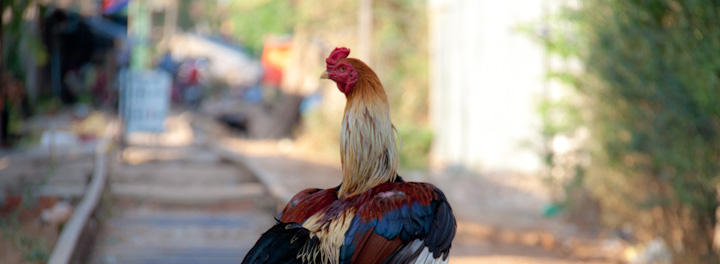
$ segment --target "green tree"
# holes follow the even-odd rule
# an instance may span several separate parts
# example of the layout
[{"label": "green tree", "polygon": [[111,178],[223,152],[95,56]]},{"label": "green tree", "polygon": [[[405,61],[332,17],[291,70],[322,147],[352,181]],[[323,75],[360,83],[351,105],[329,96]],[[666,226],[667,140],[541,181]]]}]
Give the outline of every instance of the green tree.
[{"label": "green tree", "polygon": [[578,96],[574,106],[559,110],[567,115],[580,112],[590,112],[575,124],[591,128],[591,142],[588,146],[593,156],[592,163],[582,169],[588,170],[583,186],[590,190],[601,204],[605,221],[612,225],[630,221],[637,228],[639,237],[646,240],[656,236],[663,237],[674,253],[676,263],[720,263],[719,255],[712,249],[713,227],[716,223],[717,187],[720,176],[720,51],[720,2],[711,0],[668,1],[662,0],[588,0],[580,3],[579,7],[565,10],[544,41],[549,51],[564,58],[578,58],[584,70],[580,73],[565,70],[551,75],[566,80]]},{"label": "green tree", "polygon": [[295,18],[297,12],[292,1],[284,0],[235,0],[230,3],[229,8],[232,11],[228,18],[232,26],[232,33],[238,38],[240,42],[247,46],[250,52],[258,56],[263,49],[264,39],[267,34],[291,34],[293,30],[296,21]]}]

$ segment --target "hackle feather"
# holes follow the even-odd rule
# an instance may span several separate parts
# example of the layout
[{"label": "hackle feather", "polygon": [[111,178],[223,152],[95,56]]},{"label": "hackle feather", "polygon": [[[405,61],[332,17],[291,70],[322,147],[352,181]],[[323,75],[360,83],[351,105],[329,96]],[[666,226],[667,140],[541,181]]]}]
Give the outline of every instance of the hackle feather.
[{"label": "hackle feather", "polygon": [[362,61],[352,58],[347,58],[346,60],[352,64],[358,74],[359,78],[351,93],[347,95],[347,101],[344,113],[340,140],[341,158],[343,173],[343,179],[341,187],[338,193],[338,197],[349,197],[366,191],[382,183],[394,180],[397,174],[399,159],[397,151],[397,145],[393,131],[394,127],[391,121],[387,96],[377,75]]}]

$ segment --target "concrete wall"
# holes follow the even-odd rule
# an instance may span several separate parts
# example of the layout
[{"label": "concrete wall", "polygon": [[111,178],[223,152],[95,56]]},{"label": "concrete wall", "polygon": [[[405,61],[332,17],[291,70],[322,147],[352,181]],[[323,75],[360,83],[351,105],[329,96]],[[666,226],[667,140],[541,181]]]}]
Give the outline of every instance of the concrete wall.
[{"label": "concrete wall", "polygon": [[544,54],[542,48],[523,33],[518,31],[518,27],[540,19],[543,12],[543,0],[430,0],[428,4],[430,23],[431,82],[430,95],[430,116],[435,132],[432,157],[435,165],[444,166],[458,166],[488,172],[533,172],[538,170],[541,164],[536,151],[530,146],[540,146],[540,120],[536,110],[544,85]]}]

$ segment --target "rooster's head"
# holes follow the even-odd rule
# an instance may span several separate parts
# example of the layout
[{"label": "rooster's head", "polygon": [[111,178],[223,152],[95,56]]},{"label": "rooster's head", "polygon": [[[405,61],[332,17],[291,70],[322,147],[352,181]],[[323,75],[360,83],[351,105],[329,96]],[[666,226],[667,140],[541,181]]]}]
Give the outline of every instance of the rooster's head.
[{"label": "rooster's head", "polygon": [[340,91],[347,95],[349,95],[358,80],[358,72],[349,60],[346,59],[350,53],[349,49],[343,47],[334,49],[326,60],[327,70],[320,77],[335,81]]}]

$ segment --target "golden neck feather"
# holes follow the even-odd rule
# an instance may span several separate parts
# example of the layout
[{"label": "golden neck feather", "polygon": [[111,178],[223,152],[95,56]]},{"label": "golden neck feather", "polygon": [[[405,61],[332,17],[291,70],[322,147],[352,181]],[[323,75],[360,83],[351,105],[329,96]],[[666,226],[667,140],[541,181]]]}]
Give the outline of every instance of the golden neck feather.
[{"label": "golden neck feather", "polygon": [[[337,196],[342,197],[350,197],[366,191],[382,183],[395,180],[399,163],[396,143],[393,132],[394,128],[390,119],[388,100],[384,90],[376,75],[373,73],[365,75],[367,78],[360,78],[351,92],[348,96],[343,119],[340,145],[343,174],[343,180]],[[364,75],[359,71],[360,76]]]}]

